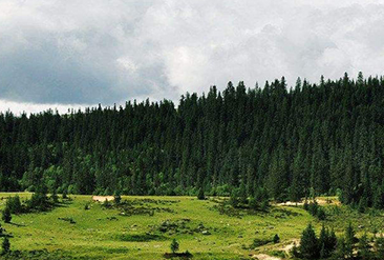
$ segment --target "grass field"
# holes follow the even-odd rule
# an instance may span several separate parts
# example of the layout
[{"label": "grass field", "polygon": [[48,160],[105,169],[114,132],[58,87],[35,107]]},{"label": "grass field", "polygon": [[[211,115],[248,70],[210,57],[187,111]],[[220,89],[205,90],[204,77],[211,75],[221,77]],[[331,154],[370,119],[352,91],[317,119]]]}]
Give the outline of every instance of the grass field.
[{"label": "grass field", "polygon": [[[180,243],[180,251],[188,251],[193,254],[193,259],[250,259],[255,255],[263,254],[270,255],[277,250],[284,250],[300,237],[302,231],[311,221],[319,232],[321,223],[300,207],[275,205],[271,207],[268,213],[248,214],[244,212],[237,216],[222,214],[214,207],[218,205],[217,199],[212,199],[201,201],[191,197],[123,197],[123,200],[128,200],[136,202],[138,208],[140,203],[155,210],[153,216],[143,215],[122,216],[120,211],[116,209],[106,209],[99,203],[91,201],[91,196],[79,196],[71,195],[72,201],[62,205],[48,212],[25,214],[13,217],[11,224],[2,224],[8,233],[12,234],[11,242],[12,250],[19,250],[26,251],[47,249],[51,253],[59,252],[72,257],[84,257],[84,259],[164,259],[164,253],[170,252],[169,245],[174,237]],[[342,206],[330,205],[326,206],[328,213],[326,224],[335,228],[337,232],[341,232],[347,222],[346,215],[357,226],[370,232],[375,229],[380,230],[382,225],[380,212],[373,216],[361,215]],[[271,239],[277,233],[282,240],[277,244],[270,243],[256,248],[249,248],[254,239],[266,240]],[[16,195],[8,193],[0,193],[0,207],[4,206],[6,197]],[[21,199],[26,199],[31,194],[25,193],[19,193]],[[90,205],[89,209],[85,210],[86,203]]]}]

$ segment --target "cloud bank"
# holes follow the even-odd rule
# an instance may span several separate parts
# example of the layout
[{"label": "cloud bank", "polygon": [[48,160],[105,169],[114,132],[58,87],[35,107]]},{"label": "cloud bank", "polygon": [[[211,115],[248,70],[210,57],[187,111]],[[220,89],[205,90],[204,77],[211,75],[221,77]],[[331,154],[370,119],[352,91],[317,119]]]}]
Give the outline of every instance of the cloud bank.
[{"label": "cloud bank", "polygon": [[223,89],[228,81],[245,81],[248,86],[285,76],[291,84],[299,76],[317,82],[322,74],[327,78],[339,78],[346,71],[354,76],[361,70],[367,75],[383,74],[384,54],[384,2],[371,0],[320,0],[316,1],[298,0],[212,0],[208,1],[196,0],[94,0],[90,1],[82,0],[54,1],[50,0],[1,0],[0,5],[0,109],[36,111],[53,106],[64,112],[68,107],[101,103],[108,105],[134,99],[142,100],[148,97],[157,100],[164,98],[178,100],[180,95],[186,92],[204,92],[213,84]]}]

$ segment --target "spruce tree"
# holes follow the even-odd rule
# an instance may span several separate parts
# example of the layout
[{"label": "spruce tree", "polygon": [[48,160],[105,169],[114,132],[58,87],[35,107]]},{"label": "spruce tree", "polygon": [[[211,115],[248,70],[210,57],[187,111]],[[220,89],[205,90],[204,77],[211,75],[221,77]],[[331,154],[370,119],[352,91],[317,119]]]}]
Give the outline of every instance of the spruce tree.
[{"label": "spruce tree", "polygon": [[337,244],[335,255],[335,259],[340,260],[344,260],[349,253],[347,248],[346,246],[345,239],[346,238],[342,237],[338,239]]},{"label": "spruce tree", "polygon": [[179,244],[176,239],[173,239],[171,244],[170,247],[171,250],[174,255],[179,249]]},{"label": "spruce tree", "polygon": [[9,237],[4,237],[2,245],[2,254],[5,255],[3,254],[8,254],[10,251],[10,246],[11,248],[10,242],[8,238]]},{"label": "spruce tree", "polygon": [[349,223],[349,224],[345,231],[345,254],[347,259],[352,259],[353,257],[354,246],[356,242],[355,232],[353,228],[351,223]]},{"label": "spruce tree", "polygon": [[11,211],[9,207],[7,207],[9,206],[5,207],[2,213],[2,220],[6,223],[10,223],[12,219]]},{"label": "spruce tree", "polygon": [[369,241],[366,233],[364,233],[364,234],[360,239],[357,247],[358,251],[358,257],[362,260],[368,260],[372,259],[372,254],[371,254]]},{"label": "spruce tree", "polygon": [[376,256],[377,259],[384,259],[384,237],[381,235],[380,237],[376,238],[375,242]]},{"label": "spruce tree", "polygon": [[319,255],[318,239],[312,226],[312,224],[309,224],[305,230],[303,232],[301,237],[299,251],[300,249],[300,254],[306,259],[315,259],[320,256]]},{"label": "spruce tree", "polygon": [[198,192],[197,198],[199,199],[197,200],[205,200],[205,196],[203,188],[200,188]]}]

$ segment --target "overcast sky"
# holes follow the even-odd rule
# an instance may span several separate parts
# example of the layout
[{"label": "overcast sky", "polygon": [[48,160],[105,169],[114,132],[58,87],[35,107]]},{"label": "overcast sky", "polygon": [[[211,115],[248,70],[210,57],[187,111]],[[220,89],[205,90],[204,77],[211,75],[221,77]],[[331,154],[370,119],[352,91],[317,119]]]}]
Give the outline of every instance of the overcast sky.
[{"label": "overcast sky", "polygon": [[361,70],[366,75],[384,74],[384,2],[371,0],[272,0],[60,0],[0,0],[0,110],[37,112],[54,106],[64,113],[68,107],[78,107],[100,103],[108,105],[134,99],[142,100],[148,97],[154,101],[165,98],[177,101],[184,92],[206,92],[211,85],[217,85],[219,89],[224,89],[228,81],[237,82],[243,80],[250,88],[258,81],[262,86],[265,80],[271,80],[285,76],[290,84],[299,76],[316,83],[321,75],[334,79],[341,77],[346,70],[353,77]]}]

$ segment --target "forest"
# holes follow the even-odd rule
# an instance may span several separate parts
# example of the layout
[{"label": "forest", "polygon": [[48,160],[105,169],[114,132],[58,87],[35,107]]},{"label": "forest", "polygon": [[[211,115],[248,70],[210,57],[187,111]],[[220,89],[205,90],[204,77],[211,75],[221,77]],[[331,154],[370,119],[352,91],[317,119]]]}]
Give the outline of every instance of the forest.
[{"label": "forest", "polygon": [[361,72],[355,80],[346,74],[338,80],[326,80],[323,76],[317,84],[298,78],[294,87],[288,87],[285,78],[249,88],[241,81],[236,85],[230,82],[222,92],[213,86],[205,94],[187,93],[181,97],[177,105],[169,100],[154,102],[147,100],[143,102],[129,101],[123,106],[99,107],[88,108],[83,111],[71,111],[62,115],[54,111],[28,115],[15,115],[10,112],[0,114],[0,191],[34,191],[44,183],[50,193],[89,194],[160,195],[196,195],[201,190],[207,195],[227,196],[239,190],[251,197],[261,193],[276,201],[298,201],[305,197],[312,197],[320,195],[338,195],[343,203],[358,206],[361,210],[367,207],[384,208],[383,160],[384,156],[384,77],[364,77]]}]

